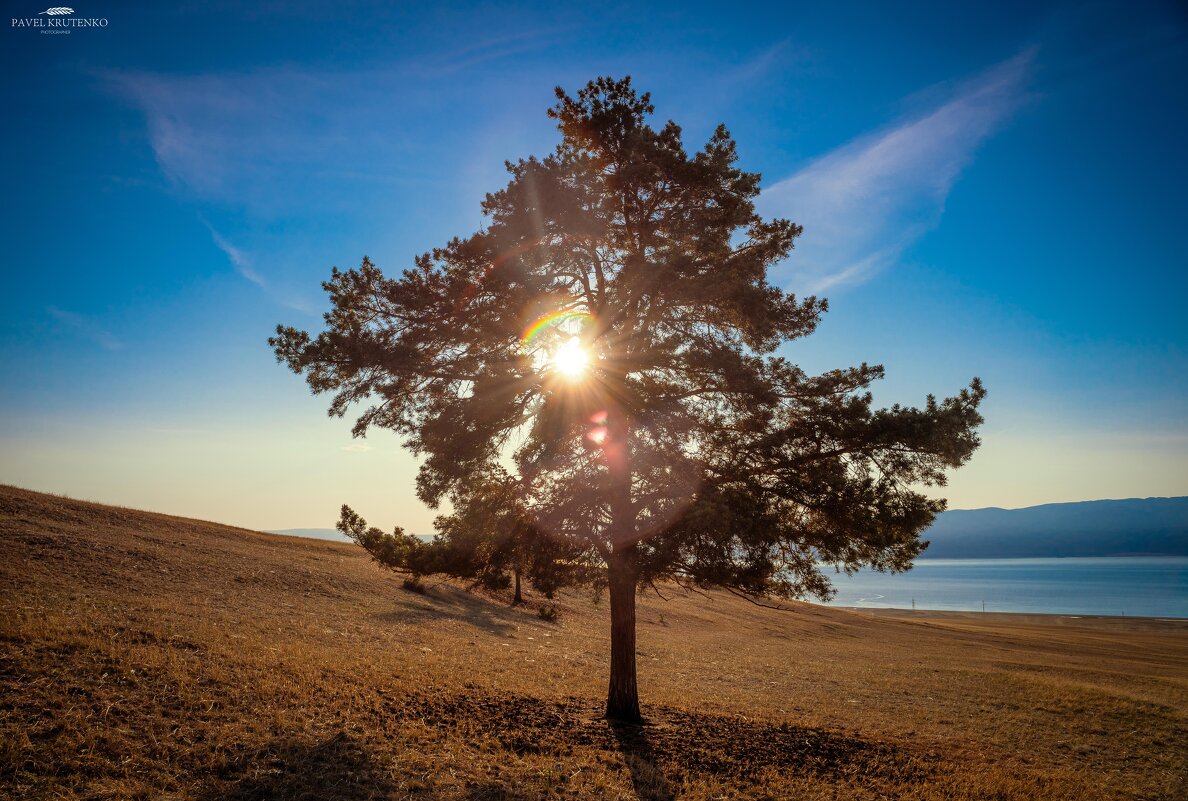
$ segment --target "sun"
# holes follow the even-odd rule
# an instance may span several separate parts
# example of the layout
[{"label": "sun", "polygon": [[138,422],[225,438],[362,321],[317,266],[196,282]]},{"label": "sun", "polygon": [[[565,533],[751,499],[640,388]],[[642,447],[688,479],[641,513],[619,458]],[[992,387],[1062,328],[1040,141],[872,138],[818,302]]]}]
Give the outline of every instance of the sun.
[{"label": "sun", "polygon": [[563,343],[554,350],[549,360],[551,368],[570,380],[577,380],[585,374],[589,366],[590,360],[590,353],[579,337],[575,336]]}]

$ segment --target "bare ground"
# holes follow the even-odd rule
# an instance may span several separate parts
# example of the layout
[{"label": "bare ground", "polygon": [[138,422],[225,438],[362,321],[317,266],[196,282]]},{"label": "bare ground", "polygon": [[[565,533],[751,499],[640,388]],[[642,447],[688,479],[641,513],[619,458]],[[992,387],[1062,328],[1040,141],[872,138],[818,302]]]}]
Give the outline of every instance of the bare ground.
[{"label": "bare ground", "polygon": [[640,680],[647,727],[616,727],[599,718],[607,666],[607,610],[582,592],[562,595],[560,623],[537,620],[534,606],[510,608],[505,597],[471,594],[447,582],[413,594],[353,546],[284,537],[0,487],[0,798],[318,799],[427,798],[1165,799],[1188,798],[1188,621],[843,610],[796,604],[788,612],[762,609],[727,595],[644,597],[640,610]]}]

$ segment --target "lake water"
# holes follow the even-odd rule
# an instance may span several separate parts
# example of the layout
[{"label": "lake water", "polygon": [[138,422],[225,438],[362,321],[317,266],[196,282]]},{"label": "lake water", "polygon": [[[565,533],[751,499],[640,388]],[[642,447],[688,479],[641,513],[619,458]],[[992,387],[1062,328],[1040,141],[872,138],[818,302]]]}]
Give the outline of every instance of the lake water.
[{"label": "lake water", "polygon": [[829,605],[871,608],[912,608],[913,598],[917,609],[981,611],[984,603],[986,612],[1023,612],[1080,615],[1116,615],[1188,618],[1188,557],[1119,557],[1115,558],[1059,558],[959,560],[931,559],[919,560],[910,572],[893,575],[864,570],[852,577],[830,574],[838,593]]}]

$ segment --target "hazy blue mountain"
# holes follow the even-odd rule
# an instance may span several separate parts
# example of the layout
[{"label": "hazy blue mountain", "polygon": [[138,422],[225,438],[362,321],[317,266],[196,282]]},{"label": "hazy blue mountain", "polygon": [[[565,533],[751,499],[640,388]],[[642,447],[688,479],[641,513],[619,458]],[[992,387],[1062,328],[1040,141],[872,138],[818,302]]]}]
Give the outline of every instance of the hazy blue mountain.
[{"label": "hazy blue mountain", "polygon": [[[279,534],[289,536],[295,536],[343,542],[351,542],[348,538],[335,529],[331,528],[294,528],[296,529],[273,530],[269,530],[265,533]],[[433,535],[425,534],[414,535],[426,540],[431,540]]]},{"label": "hazy blue mountain", "polygon": [[1188,497],[1173,497],[1048,504],[1012,510],[997,508],[947,511],[939,516],[936,523],[924,534],[932,543],[920,558],[983,558],[1072,557],[1133,555],[1188,555]]},{"label": "hazy blue mountain", "polygon": [[265,533],[281,534],[288,536],[295,536],[344,542],[350,542],[350,540],[335,529],[331,528],[294,528],[296,529],[270,530]]},{"label": "hazy blue mountain", "polygon": [[[1172,497],[1049,504],[1018,509],[989,508],[945,511],[924,535],[932,543],[920,557],[925,559],[952,558],[1076,557],[1130,555],[1167,555],[1188,556],[1188,497]],[[304,528],[271,531],[273,533],[339,541],[349,541],[335,529]],[[430,540],[432,535],[417,535]]]}]

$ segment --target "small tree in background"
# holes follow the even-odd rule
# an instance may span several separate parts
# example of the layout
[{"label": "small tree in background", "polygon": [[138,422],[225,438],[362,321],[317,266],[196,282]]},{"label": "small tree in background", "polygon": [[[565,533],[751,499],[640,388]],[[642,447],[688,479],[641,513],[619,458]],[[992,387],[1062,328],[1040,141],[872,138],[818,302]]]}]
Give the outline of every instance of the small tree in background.
[{"label": "small tree in background", "polygon": [[477,577],[515,571],[546,589],[582,582],[605,583],[610,594],[611,662],[606,715],[619,720],[640,720],[635,661],[636,591],[659,581],[729,590],[748,597],[828,597],[833,590],[820,565],[904,571],[926,545],[919,537],[945,505],[914,488],[945,483],[944,469],[963,465],[978,445],[980,382],[939,403],[930,395],[922,408],[874,409],[868,388],[884,371],[868,364],[811,376],[775,352],[782,344],[812,333],[827,305],[815,297],[800,299],[766,283],[767,270],[788,256],[801,229],[787,219],[762,220],[753,210],[761,176],[737,169],[735,144],[721,125],[700,152],[689,155],[675,122],[653,129],[649,94],[637,95],[627,79],[599,78],[572,97],[560,89],[550,113],[563,137],[552,155],[507,164],[511,182],[482,203],[488,227],[421,256],[397,278],[387,278],[366,257],[359,269],[331,273],[326,329],[316,337],[283,325],[270,341],[280,361],[304,375],[314,393],[333,392],[330,413],[341,417],[356,402],[368,403],[353,428],[360,437],[373,425],[396,431],[423,460],[417,480],[418,497],[433,507],[448,499],[454,512],[438,519],[435,543],[372,529],[346,506],[339,526],[382,563],[405,571]]}]

